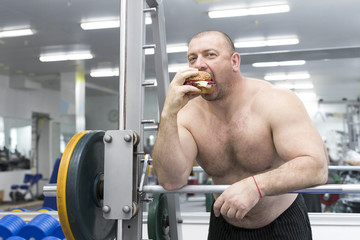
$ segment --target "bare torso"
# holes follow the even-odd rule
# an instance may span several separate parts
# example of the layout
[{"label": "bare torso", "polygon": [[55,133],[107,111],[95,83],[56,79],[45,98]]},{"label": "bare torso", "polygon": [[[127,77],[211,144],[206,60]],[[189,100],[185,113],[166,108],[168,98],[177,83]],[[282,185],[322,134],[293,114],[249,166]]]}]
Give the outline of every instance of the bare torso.
[{"label": "bare torso", "polygon": [[[261,111],[254,102],[258,96],[255,91],[248,100],[246,104],[243,104],[228,117],[220,117],[213,114],[206,109],[205,102],[201,97],[196,98],[191,101],[185,109],[187,116],[184,120],[184,125],[191,133],[194,138],[198,148],[198,153],[197,160],[199,164],[213,180],[214,184],[232,184],[245,178],[277,167],[285,162],[278,156],[272,140],[272,132],[269,124]],[[257,205],[241,220],[234,220],[226,219],[229,223],[239,227],[248,228],[257,228],[262,227],[270,223],[274,220],[291,205],[297,194],[286,194],[277,196],[267,196],[261,199]],[[260,84],[260,88],[269,86]]]}]

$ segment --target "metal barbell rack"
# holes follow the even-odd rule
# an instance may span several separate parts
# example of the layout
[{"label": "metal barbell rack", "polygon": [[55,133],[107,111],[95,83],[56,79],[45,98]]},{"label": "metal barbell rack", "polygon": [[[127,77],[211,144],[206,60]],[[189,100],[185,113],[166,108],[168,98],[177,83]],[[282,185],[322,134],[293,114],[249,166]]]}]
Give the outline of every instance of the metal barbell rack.
[{"label": "metal barbell rack", "polygon": [[[161,186],[157,185],[145,185],[142,189],[142,193],[221,193],[227,189],[231,185],[187,185],[179,189],[170,191],[166,190]],[[360,193],[360,184],[328,184],[294,191],[290,193],[300,193],[319,194],[328,193],[337,194]],[[56,196],[56,184],[49,184],[44,186],[43,190],[44,196],[49,197]]]}]

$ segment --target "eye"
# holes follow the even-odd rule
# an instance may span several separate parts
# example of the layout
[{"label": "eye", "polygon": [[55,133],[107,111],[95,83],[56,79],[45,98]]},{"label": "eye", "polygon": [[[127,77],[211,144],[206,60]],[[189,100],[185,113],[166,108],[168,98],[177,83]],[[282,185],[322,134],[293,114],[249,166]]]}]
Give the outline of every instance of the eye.
[{"label": "eye", "polygon": [[210,53],[209,51],[208,56],[213,57],[217,56],[216,55],[215,53],[211,52]]},{"label": "eye", "polygon": [[196,59],[196,57],[189,57],[188,60],[189,63],[191,63],[195,61]]}]

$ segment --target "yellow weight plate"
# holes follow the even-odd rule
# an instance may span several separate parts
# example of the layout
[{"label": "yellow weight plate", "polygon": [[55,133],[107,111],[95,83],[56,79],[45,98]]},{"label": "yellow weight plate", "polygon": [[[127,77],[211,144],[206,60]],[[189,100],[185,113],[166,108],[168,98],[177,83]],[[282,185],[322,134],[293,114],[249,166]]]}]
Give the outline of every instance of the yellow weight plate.
[{"label": "yellow weight plate", "polygon": [[67,177],[68,169],[72,154],[78,142],[88,131],[83,131],[74,135],[69,142],[66,147],[62,156],[59,168],[57,180],[57,206],[60,223],[65,236],[67,240],[75,240],[69,224],[67,211],[66,200],[66,189]]}]

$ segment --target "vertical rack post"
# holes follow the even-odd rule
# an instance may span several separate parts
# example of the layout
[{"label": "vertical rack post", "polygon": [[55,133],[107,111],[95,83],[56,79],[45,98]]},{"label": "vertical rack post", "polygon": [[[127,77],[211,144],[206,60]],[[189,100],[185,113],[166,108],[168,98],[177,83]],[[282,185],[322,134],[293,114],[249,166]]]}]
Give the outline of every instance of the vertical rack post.
[{"label": "vertical rack post", "polygon": [[[141,130],[141,124],[143,108],[142,98],[143,92],[142,83],[144,79],[144,63],[145,59],[143,49],[145,34],[143,9],[144,7],[144,0],[121,0],[120,33],[120,75],[119,93],[123,93],[119,97],[119,106],[121,110],[119,113],[119,130],[130,129],[140,134]],[[142,239],[142,214],[136,214],[130,219],[118,220],[118,239]],[[121,185],[125,185],[132,184],[132,191],[122,193],[132,195],[133,202],[137,203],[138,208],[142,208],[140,201],[137,195],[138,177],[138,162],[137,155],[133,153],[132,162],[132,169],[123,169],[133,175],[129,184],[129,178],[120,181]],[[137,146],[142,147],[142,143]],[[139,141],[142,141],[141,136]]]},{"label": "vertical rack post", "polygon": [[121,0],[120,9],[120,44],[119,89],[119,130],[111,130],[106,132],[104,138],[105,147],[104,178],[104,192],[103,211],[105,219],[117,219],[117,240],[128,239],[142,239],[142,214],[136,214],[142,212],[142,206],[137,191],[139,173],[138,168],[139,162],[137,153],[143,151],[143,145],[135,142],[142,141],[141,134],[141,124],[143,108],[143,92],[142,83],[144,79],[144,63],[145,59],[143,49],[145,34],[143,10],[144,0]]},{"label": "vertical rack post", "polygon": [[[155,45],[155,69],[157,84],[159,114],[161,113],[165,101],[167,90],[169,86],[168,59],[167,57],[166,44],[165,17],[164,14],[164,5],[161,0],[147,0],[147,3],[150,8],[155,8],[157,11],[151,11],[152,25],[153,40]],[[169,211],[168,210],[169,218],[171,240],[182,240],[182,226],[178,223],[182,221],[181,220],[179,198],[178,192],[173,194],[167,194],[167,200]]]}]

